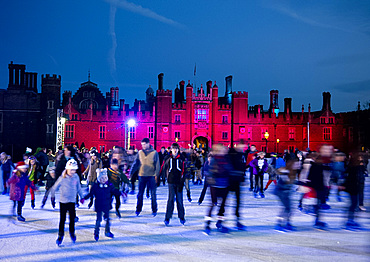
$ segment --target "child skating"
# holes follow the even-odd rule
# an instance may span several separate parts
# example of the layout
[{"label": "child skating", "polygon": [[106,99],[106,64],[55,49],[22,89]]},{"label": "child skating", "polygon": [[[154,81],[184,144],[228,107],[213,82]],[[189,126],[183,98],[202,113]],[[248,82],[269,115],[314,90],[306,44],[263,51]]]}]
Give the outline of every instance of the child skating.
[{"label": "child skating", "polygon": [[76,172],[78,168],[78,164],[75,159],[70,159],[67,163],[65,169],[54,185],[51,190],[52,196],[60,187],[60,218],[58,238],[57,237],[56,243],[59,247],[63,241],[64,235],[64,230],[66,218],[67,210],[69,214],[69,231],[72,242],[75,243],[76,239],[75,230],[75,219],[76,215],[75,206],[76,197],[77,193],[83,198],[83,192],[81,188],[80,181],[79,177]]},{"label": "child skating", "polygon": [[25,221],[25,219],[22,215],[22,208],[24,204],[26,193],[25,187],[27,186],[33,189],[33,190],[37,190],[37,189],[29,179],[28,176],[28,165],[27,165],[22,161],[17,163],[15,171],[14,171],[12,176],[7,182],[7,183],[10,187],[10,200],[14,201],[13,210],[13,216],[14,214],[15,208],[17,205],[17,217],[18,221]]},{"label": "child skating", "polygon": [[120,191],[114,187],[112,183],[108,181],[107,169],[97,169],[97,181],[93,184],[89,194],[84,197],[81,201],[83,204],[85,199],[89,199],[91,197],[95,197],[95,209],[97,216],[95,228],[94,233],[94,238],[97,242],[99,239],[99,231],[102,219],[103,214],[104,212],[104,219],[106,220],[105,231],[105,236],[113,239],[114,235],[110,231],[110,225],[109,212],[112,208],[112,199],[113,195],[118,196],[120,195]]}]

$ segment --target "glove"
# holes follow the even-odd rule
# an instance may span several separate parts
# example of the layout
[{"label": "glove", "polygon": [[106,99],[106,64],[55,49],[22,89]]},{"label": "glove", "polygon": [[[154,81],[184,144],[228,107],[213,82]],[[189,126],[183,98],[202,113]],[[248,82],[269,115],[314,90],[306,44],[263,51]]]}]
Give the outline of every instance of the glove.
[{"label": "glove", "polygon": [[81,204],[84,204],[85,200],[86,199],[82,198],[80,200]]}]

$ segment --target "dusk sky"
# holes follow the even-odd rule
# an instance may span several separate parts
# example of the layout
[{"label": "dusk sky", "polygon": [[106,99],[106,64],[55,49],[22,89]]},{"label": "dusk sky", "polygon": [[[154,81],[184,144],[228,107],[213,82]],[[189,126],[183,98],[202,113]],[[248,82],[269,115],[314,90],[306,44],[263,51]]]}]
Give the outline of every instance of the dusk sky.
[{"label": "dusk sky", "polygon": [[[98,0],[28,1],[2,1],[0,11],[0,88],[8,88],[8,63],[12,62],[27,65],[26,71],[39,73],[38,86],[40,90],[41,74],[57,74],[62,76],[62,92],[66,90],[76,91],[82,82],[87,81],[88,71],[91,70],[91,81],[95,82],[104,94],[112,87],[119,86],[121,97],[131,104],[135,98],[145,99],[145,91],[150,84],[156,90],[158,73],[164,72],[164,88],[173,90],[180,80],[190,81],[199,87],[209,80],[216,81],[221,95],[225,92],[225,76],[233,75],[233,91],[248,91],[250,105],[263,104],[266,109],[269,104],[269,90],[279,89],[279,105],[283,110],[283,97],[293,97],[293,110],[300,111],[303,103],[306,111],[309,102],[313,111],[322,109],[322,92],[329,91],[332,95],[332,108],[335,113],[356,109],[358,100],[364,103],[370,100],[370,1],[293,1],[199,0],[195,1],[165,0],[146,1],[132,0]],[[194,78],[194,65],[197,73]]]}]

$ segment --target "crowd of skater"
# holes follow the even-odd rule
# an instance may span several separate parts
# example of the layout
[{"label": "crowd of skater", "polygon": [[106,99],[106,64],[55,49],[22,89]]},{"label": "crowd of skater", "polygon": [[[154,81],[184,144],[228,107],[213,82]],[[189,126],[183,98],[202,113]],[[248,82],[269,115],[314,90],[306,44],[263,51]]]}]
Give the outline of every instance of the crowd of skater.
[{"label": "crowd of skater", "polygon": [[[283,232],[297,230],[291,223],[292,209],[292,194],[299,194],[298,209],[303,212],[311,213],[315,216],[314,227],[325,231],[328,227],[323,218],[322,210],[331,208],[327,203],[329,196],[341,202],[345,192],[350,198],[345,229],[358,230],[362,228],[355,220],[355,212],[366,210],[364,206],[364,186],[369,167],[368,152],[354,153],[347,155],[327,144],[322,145],[317,151],[285,151],[283,155],[258,151],[255,145],[249,145],[242,141],[233,148],[228,148],[220,144],[214,144],[209,153],[202,149],[183,149],[175,142],[168,148],[162,147],[158,153],[146,137],[141,142],[142,150],[137,151],[132,148],[128,150],[118,147],[101,154],[95,148],[83,149],[70,145],[60,149],[55,154],[45,148],[38,148],[34,154],[28,147],[22,161],[15,164],[5,152],[1,153],[0,167],[2,172],[3,195],[9,195],[13,203],[12,215],[16,216],[19,221],[25,221],[22,212],[28,189],[30,189],[31,207],[35,208],[35,192],[41,186],[45,186],[45,193],[40,208],[44,208],[50,194],[51,205],[55,209],[56,202],[55,193],[59,190],[59,203],[60,217],[58,237],[56,242],[59,246],[63,240],[67,211],[69,215],[69,231],[72,242],[76,241],[75,224],[78,220],[75,209],[88,200],[88,209],[94,205],[96,216],[94,239],[98,242],[101,223],[105,219],[105,236],[111,238],[115,237],[110,230],[109,212],[115,199],[115,215],[120,218],[121,199],[125,202],[129,194],[137,196],[136,217],[142,212],[144,195],[151,200],[152,217],[157,216],[158,208],[156,194],[157,187],[168,185],[168,196],[164,224],[168,226],[172,218],[176,201],[178,218],[181,224],[185,225],[186,219],[183,201],[183,190],[185,186],[187,201],[193,202],[190,185],[204,185],[197,204],[202,204],[208,190],[210,197],[209,206],[205,215],[204,234],[211,234],[211,221],[216,221],[216,229],[224,234],[230,232],[224,222],[226,202],[230,194],[235,194],[234,214],[237,230],[246,230],[246,226],[241,223],[240,210],[243,199],[241,187],[249,183],[249,190],[255,198],[265,198],[265,190],[277,196],[283,206],[276,222],[275,229]],[[304,199],[308,197],[315,199],[315,203],[304,206]],[[86,179],[87,193],[82,188],[81,183]],[[267,172],[269,181],[264,186],[264,176]],[[216,208],[217,216],[212,214]]]}]

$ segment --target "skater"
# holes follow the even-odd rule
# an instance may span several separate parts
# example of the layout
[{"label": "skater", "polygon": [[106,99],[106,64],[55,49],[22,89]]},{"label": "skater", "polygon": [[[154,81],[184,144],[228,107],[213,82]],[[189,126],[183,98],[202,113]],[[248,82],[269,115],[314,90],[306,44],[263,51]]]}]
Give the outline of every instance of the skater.
[{"label": "skater", "polygon": [[[38,175],[39,165],[35,156],[30,156],[29,158],[29,162],[28,177],[32,184],[35,185],[37,184],[37,179]],[[30,187],[31,201],[31,208],[34,209],[35,207],[35,196],[34,191],[32,187]],[[27,193],[29,186],[26,185],[25,188],[25,194]]]},{"label": "skater", "polygon": [[185,162],[184,176],[185,180],[185,186],[187,193],[187,197],[189,202],[192,202],[190,186],[190,183],[189,183],[192,178],[195,168],[194,164],[191,160],[190,154],[188,154],[185,152],[183,152],[183,158]]},{"label": "skater", "polygon": [[[165,158],[168,154],[167,155],[167,151],[166,151],[164,146],[163,145],[158,153],[160,161],[160,166],[162,166]],[[163,186],[165,186],[166,178],[163,176],[159,177],[162,178],[158,181],[157,186],[157,188],[160,184],[160,180],[162,180],[163,184]],[[164,175],[165,175],[165,173],[161,174]]]},{"label": "skater", "polygon": [[212,220],[212,212],[214,207],[218,205],[218,198],[221,198],[221,204],[219,208],[218,215],[218,220],[216,226],[219,231],[223,233],[228,233],[229,229],[223,225],[224,216],[226,200],[228,193],[229,179],[229,175],[233,170],[232,166],[227,156],[227,148],[220,144],[215,144],[212,149],[214,156],[211,160],[210,165],[209,176],[205,178],[210,186],[211,196],[211,203],[207,214],[205,218],[205,228],[204,233],[209,235],[211,231],[210,224]]},{"label": "skater", "polygon": [[242,139],[239,144],[234,148],[229,149],[229,157],[234,171],[230,173],[229,182],[229,192],[235,192],[236,202],[235,210],[236,222],[236,226],[238,230],[246,230],[246,226],[243,225],[240,221],[240,216],[239,209],[241,205],[241,185],[245,180],[246,165],[245,162],[245,155],[244,153],[246,145]]},{"label": "skater", "polygon": [[95,211],[97,215],[96,223],[94,233],[94,238],[97,242],[99,239],[99,231],[102,219],[104,213],[104,220],[106,220],[105,231],[105,236],[111,238],[115,237],[110,230],[110,223],[109,212],[112,208],[112,196],[120,197],[120,191],[108,180],[107,169],[97,169],[97,181],[93,184],[89,194],[87,194],[81,201],[82,205],[85,199],[91,198],[91,196],[95,196]]},{"label": "skater", "polygon": [[291,225],[290,220],[291,222],[291,195],[293,184],[296,178],[297,172],[299,168],[299,164],[297,160],[289,160],[285,167],[281,167],[275,171],[278,173],[278,181],[274,191],[274,193],[280,200],[283,206],[280,214],[277,219],[277,223],[275,229],[282,232],[290,231],[294,231],[295,227]]},{"label": "skater", "polygon": [[267,183],[265,188],[264,189],[265,192],[273,181],[276,186],[277,182],[277,172],[276,170],[282,167],[285,167],[285,161],[281,158],[275,153],[271,153],[272,158],[271,159],[271,164],[270,162],[268,168],[267,173],[269,174],[269,178],[268,183]]},{"label": "skater", "polygon": [[12,168],[15,169],[14,163],[11,161],[10,156],[9,156],[4,152],[3,151],[0,155],[0,167],[2,171],[3,181],[4,191],[3,189],[2,195],[5,195],[9,193],[6,182],[10,177],[11,172]]},{"label": "skater", "polygon": [[27,170],[28,172],[28,165],[27,165],[22,161],[18,162],[11,178],[7,181],[7,185],[10,187],[10,200],[14,201],[13,210],[13,216],[15,213],[15,208],[17,205],[17,217],[18,221],[23,221],[24,223],[25,219],[22,215],[22,208],[24,204],[26,192],[25,189],[26,186],[30,187],[33,190],[37,190],[33,183],[29,180]]},{"label": "skater", "polygon": [[[209,166],[212,156],[211,152],[208,156],[202,169],[203,174],[201,175],[204,177],[209,177]],[[207,189],[209,186],[207,179],[204,179],[203,189],[202,190],[200,196],[198,200],[198,205],[201,205],[203,201],[206,194]]]},{"label": "skater", "polygon": [[75,243],[76,239],[75,230],[75,221],[76,213],[75,208],[76,200],[76,196],[78,193],[82,199],[84,197],[82,191],[79,177],[76,172],[78,168],[78,164],[76,160],[70,159],[67,163],[63,172],[54,185],[51,190],[51,194],[55,194],[55,191],[60,188],[60,218],[58,238],[57,237],[56,243],[59,247],[63,241],[64,235],[64,230],[66,218],[66,214],[68,210],[69,216],[69,231],[72,242]]},{"label": "skater", "polygon": [[355,222],[355,212],[358,206],[359,201],[359,197],[361,189],[361,183],[364,178],[365,171],[365,167],[364,165],[362,156],[358,155],[359,154],[355,154],[351,157],[347,171],[348,175],[344,184],[345,190],[348,194],[349,192],[351,202],[348,211],[348,219],[345,226],[346,230],[358,230],[362,228],[359,223]]},{"label": "skater", "polygon": [[[102,163],[101,159],[98,158],[98,152],[94,149],[90,151],[90,155],[91,157],[90,162],[83,174],[87,181],[89,186],[89,190],[91,190],[93,184],[96,182],[97,176],[96,170],[102,168]],[[92,196],[88,205],[89,210],[93,204],[93,196]]]},{"label": "skater", "polygon": [[171,146],[171,155],[165,157],[164,162],[161,168],[161,172],[168,182],[168,196],[166,212],[164,223],[167,227],[168,226],[172,217],[174,208],[174,204],[175,200],[177,205],[178,215],[181,224],[184,225],[185,223],[185,211],[183,203],[183,199],[184,175],[184,161],[182,157],[179,152],[180,149],[178,143],[173,143]]},{"label": "skater", "polygon": [[131,170],[131,174],[135,173],[139,168],[139,174],[138,172],[139,180],[139,191],[137,197],[136,215],[139,216],[142,210],[143,202],[143,198],[145,187],[148,186],[151,194],[151,202],[152,214],[154,218],[157,214],[157,209],[156,188],[156,184],[159,178],[159,173],[160,169],[158,153],[154,150],[150,143],[149,138],[145,138],[141,140],[142,149],[138,154],[138,158]]},{"label": "skater", "polygon": [[328,227],[327,223],[321,221],[321,210],[323,207],[322,203],[325,203],[327,194],[326,181],[327,175],[325,175],[326,172],[330,172],[331,169],[327,160],[331,158],[332,147],[328,145],[324,145],[320,147],[320,153],[315,162],[311,162],[311,165],[307,179],[308,179],[307,185],[312,188],[316,191],[317,201],[316,205],[314,206],[314,210],[316,217],[314,227],[320,230],[326,230]]},{"label": "skater", "polygon": [[[123,171],[119,170],[118,160],[116,159],[112,159],[110,167],[107,172],[109,180],[114,186],[117,190],[121,190],[120,189],[122,182],[127,184],[131,183],[130,182],[126,175],[121,172]],[[117,217],[121,218],[121,213],[120,215],[119,209],[121,204],[120,199],[120,195],[115,195],[116,205],[115,204],[116,213]]]},{"label": "skater", "polygon": [[257,193],[259,192],[261,198],[265,198],[263,184],[264,174],[267,170],[268,166],[267,161],[264,157],[265,157],[265,152],[262,152],[262,151],[257,153],[257,158],[251,161],[250,166],[251,166],[253,170],[252,172],[255,178],[255,180],[254,197],[257,198]]},{"label": "skater", "polygon": [[254,188],[253,173],[253,169],[250,165],[251,161],[255,159],[257,155],[258,152],[255,145],[251,145],[247,155],[247,159],[246,164],[248,169],[249,167],[250,178],[249,176],[250,182],[250,186],[249,191],[251,191],[252,192]]},{"label": "skater", "polygon": [[51,203],[54,210],[55,208],[55,191],[52,191],[51,189],[55,183],[56,182],[55,175],[55,167],[50,167],[48,173],[48,174],[46,177],[47,182],[46,183],[45,189],[46,191],[44,196],[42,202],[41,208],[45,208],[44,207],[48,198],[48,195],[52,192],[53,192],[51,195]]}]

